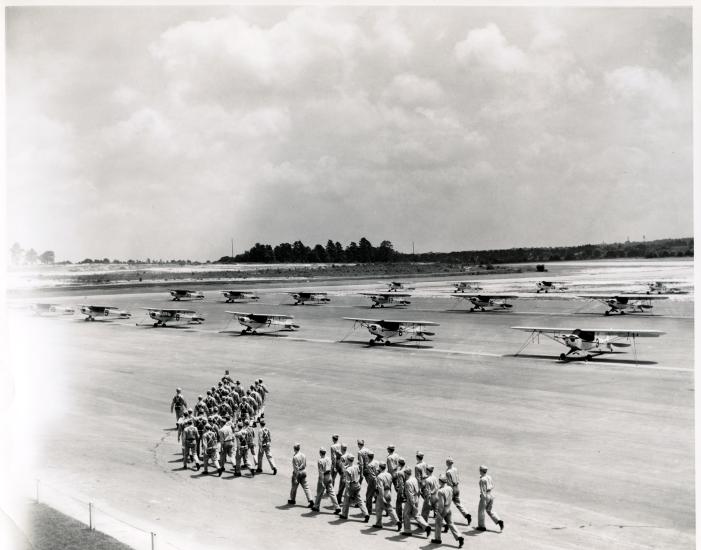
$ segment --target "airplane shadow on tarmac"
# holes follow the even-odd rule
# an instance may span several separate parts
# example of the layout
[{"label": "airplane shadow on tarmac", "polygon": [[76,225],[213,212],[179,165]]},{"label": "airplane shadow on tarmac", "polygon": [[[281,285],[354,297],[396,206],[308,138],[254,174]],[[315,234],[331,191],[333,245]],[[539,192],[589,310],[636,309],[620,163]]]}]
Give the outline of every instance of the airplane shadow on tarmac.
[{"label": "airplane shadow on tarmac", "polygon": [[614,359],[610,358],[611,354],[607,354],[587,360],[583,357],[573,357],[563,361],[551,355],[527,354],[522,353],[517,355],[513,354],[504,355],[504,357],[526,358],[541,359],[549,359],[551,362],[564,364],[572,362],[589,363],[596,364],[597,362],[601,362],[609,364],[634,365],[656,365],[658,362],[651,361],[628,359]]},{"label": "airplane shadow on tarmac", "polygon": [[385,347],[392,348],[423,349],[432,349],[434,346],[431,345],[421,344],[414,342],[397,342],[399,343],[392,342],[390,346],[386,346],[382,343],[378,344],[369,345],[367,340],[340,340],[336,342],[339,343],[350,344],[363,346],[365,349],[376,348],[381,348]]},{"label": "airplane shadow on tarmac", "polygon": [[233,336],[244,337],[250,337],[263,336],[272,337],[285,338],[289,336],[288,334],[283,334],[267,332],[256,332],[255,334],[247,333],[242,335],[240,330],[225,330],[217,332],[220,334],[229,334]]}]

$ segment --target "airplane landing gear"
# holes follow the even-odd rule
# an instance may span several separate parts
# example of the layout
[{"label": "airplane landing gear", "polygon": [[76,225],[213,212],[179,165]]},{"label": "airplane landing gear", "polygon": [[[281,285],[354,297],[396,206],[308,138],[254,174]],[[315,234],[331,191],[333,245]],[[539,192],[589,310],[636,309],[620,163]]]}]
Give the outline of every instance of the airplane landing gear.
[{"label": "airplane landing gear", "polygon": [[562,361],[566,361],[568,360],[566,355],[565,353],[561,353],[559,357],[560,360]]},{"label": "airplane landing gear", "polygon": [[606,312],[605,310],[605,316],[606,316],[610,315],[611,311],[607,310]]},{"label": "airplane landing gear", "polygon": [[159,325],[160,324],[159,321],[156,321],[153,325],[154,328],[157,328]]},{"label": "airplane landing gear", "polygon": [[387,346],[391,345],[391,342],[389,340],[385,340],[384,345]]}]

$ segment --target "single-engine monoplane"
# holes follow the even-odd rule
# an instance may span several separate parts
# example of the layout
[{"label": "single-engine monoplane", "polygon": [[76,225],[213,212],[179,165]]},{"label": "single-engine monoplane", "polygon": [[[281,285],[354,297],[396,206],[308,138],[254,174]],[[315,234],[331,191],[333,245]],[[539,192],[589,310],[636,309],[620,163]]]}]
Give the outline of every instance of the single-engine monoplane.
[{"label": "single-engine monoplane", "polygon": [[205,317],[192,310],[184,309],[162,308],[141,308],[147,311],[148,316],[154,321],[153,327],[164,327],[168,324],[200,324],[205,321]]},{"label": "single-engine monoplane", "polygon": [[293,322],[294,317],[287,315],[226,311],[235,317],[239,324],[245,327],[241,332],[242,335],[247,334],[257,334],[257,329],[262,328],[272,328],[275,330],[284,330],[293,331],[301,327]]},{"label": "single-engine monoplane", "polygon": [[542,292],[546,293],[554,291],[561,292],[568,290],[568,287],[563,284],[558,282],[548,281],[543,281],[536,282],[536,293]]},{"label": "single-engine monoplane", "polygon": [[668,296],[653,296],[638,294],[619,294],[615,295],[587,294],[582,294],[577,297],[579,298],[595,300],[609,307],[610,308],[603,313],[608,316],[613,313],[617,313],[621,315],[629,313],[650,313],[653,308],[652,301],[668,299]]},{"label": "single-engine monoplane", "polygon": [[117,319],[126,319],[131,317],[131,313],[114,306],[86,305],[79,305],[80,313],[86,316],[84,320],[87,321],[93,321],[97,320],[104,321],[109,321]]},{"label": "single-engine monoplane", "polygon": [[459,282],[452,283],[456,290],[454,291],[462,293],[466,291],[476,292],[484,289],[474,282],[464,281]]},{"label": "single-engine monoplane", "polygon": [[485,295],[487,294],[460,293],[453,293],[452,296],[459,299],[467,300],[473,305],[469,311],[473,312],[476,311],[509,311],[514,306],[507,301],[519,298],[515,295],[497,294]]},{"label": "single-engine monoplane", "polygon": [[52,315],[56,314],[61,315],[73,315],[75,312],[75,308],[68,306],[64,306],[59,304],[45,303],[34,303],[30,305],[30,308],[35,315]]},{"label": "single-engine monoplane", "polygon": [[392,340],[396,337],[403,338],[407,340],[426,340],[426,336],[434,336],[435,332],[425,330],[425,327],[434,326],[439,326],[439,323],[428,321],[386,320],[378,320],[374,319],[345,317],[342,319],[353,321],[355,326],[365,327],[374,338],[369,339],[369,345],[381,344],[390,345]]},{"label": "single-engine monoplane", "polygon": [[388,291],[395,292],[399,290],[413,290],[415,287],[408,287],[405,283],[397,281],[393,281],[389,282],[380,282],[388,286]]},{"label": "single-engine monoplane", "polygon": [[295,292],[288,292],[296,302],[292,305],[303,305],[308,302],[315,304],[321,304],[328,303],[331,301],[326,292],[318,292],[300,291]]},{"label": "single-engine monoplane", "polygon": [[668,282],[657,281],[655,282],[648,283],[648,287],[647,294],[686,294],[687,292],[678,287],[669,286]]},{"label": "single-engine monoplane", "polygon": [[411,297],[411,294],[405,293],[399,293],[392,291],[387,292],[361,293],[361,295],[368,296],[373,303],[370,308],[378,307],[383,308],[387,306],[401,307],[410,305],[410,301],[403,298]]},{"label": "single-engine monoplane", "polygon": [[615,353],[618,349],[634,347],[636,338],[645,337],[658,337],[666,333],[660,331],[652,330],[618,329],[587,329],[556,327],[535,327],[518,326],[510,328],[531,333],[531,338],[521,349],[536,339],[541,334],[556,342],[569,348],[568,352],[559,354],[559,360],[566,361],[572,359],[584,359],[589,360],[599,355],[610,353]]},{"label": "single-engine monoplane", "polygon": [[251,300],[255,301],[261,298],[252,291],[230,290],[222,290],[221,292],[226,299],[226,303],[234,303],[238,300],[242,302],[246,301]]},{"label": "single-engine monoplane", "polygon": [[200,291],[191,290],[187,289],[172,289],[169,291],[173,301],[187,300],[204,299],[204,294]]}]

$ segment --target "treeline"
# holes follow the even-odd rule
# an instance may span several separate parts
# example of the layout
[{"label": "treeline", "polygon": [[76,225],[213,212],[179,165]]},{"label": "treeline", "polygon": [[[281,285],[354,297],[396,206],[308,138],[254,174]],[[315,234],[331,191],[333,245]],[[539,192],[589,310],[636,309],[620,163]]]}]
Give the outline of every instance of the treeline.
[{"label": "treeline", "polygon": [[543,247],[451,252],[444,253],[434,252],[415,254],[397,252],[390,241],[384,239],[378,247],[373,246],[369,240],[363,237],[357,242],[351,242],[346,248],[338,241],[328,240],[326,246],[320,244],[310,247],[299,241],[292,243],[282,243],[274,247],[268,244],[257,243],[249,250],[235,256],[223,256],[216,263],[344,263],[399,262],[415,261],[481,265],[507,263],[540,262],[628,258],[694,257],[694,238],[670,239],[636,242],[589,244],[566,247]]},{"label": "treeline", "polygon": [[694,238],[683,238],[681,239],[665,239],[634,242],[590,244],[566,247],[543,247],[472,251],[464,251],[444,253],[428,253],[418,254],[413,257],[416,261],[456,263],[463,264],[485,264],[564,261],[605,259],[644,258],[694,257]]},{"label": "treeline", "polygon": [[[199,265],[212,263],[210,261],[202,262],[190,260],[176,259],[165,260],[161,259],[154,259],[148,258],[144,260],[136,259],[138,260],[130,259],[126,260],[114,259],[110,260],[109,258],[97,259],[86,258],[76,263],[79,264],[136,264],[166,265],[176,265],[180,266],[189,265]],[[65,264],[71,264],[72,262],[66,260]]]},{"label": "treeline", "polygon": [[45,264],[53,264],[55,261],[55,255],[54,251],[48,250],[40,254],[32,248],[25,250],[19,243],[15,242],[9,250],[10,254],[10,262],[14,265],[33,265],[38,263]]},{"label": "treeline", "polygon": [[274,247],[268,244],[257,243],[249,250],[233,257],[229,256],[224,256],[219,259],[218,263],[232,263],[236,262],[251,263],[355,263],[388,262],[397,261],[401,255],[395,251],[391,242],[387,240],[382,241],[378,247],[373,246],[369,240],[363,237],[356,244],[355,240],[345,247],[338,241],[328,240],[326,246],[320,244],[310,247],[299,241],[292,243],[281,243]]}]

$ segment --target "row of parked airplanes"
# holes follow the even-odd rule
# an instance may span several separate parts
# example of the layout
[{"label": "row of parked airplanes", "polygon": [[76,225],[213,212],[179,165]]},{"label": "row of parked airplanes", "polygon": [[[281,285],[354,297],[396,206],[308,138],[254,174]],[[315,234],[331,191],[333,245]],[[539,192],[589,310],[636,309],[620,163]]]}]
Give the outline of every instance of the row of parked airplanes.
[{"label": "row of parked airplanes", "polygon": [[[656,337],[665,333],[652,330],[556,328],[519,326],[514,329],[530,332],[533,338],[541,334],[567,347],[569,351],[560,355],[561,360],[583,357],[587,359],[630,346],[629,340],[639,337]],[[436,334],[426,328],[440,325],[430,321],[384,320],[350,317],[343,317],[358,326],[366,328],[372,337],[369,341],[369,345],[383,344],[388,345],[398,338],[408,340],[423,340]],[[612,308],[604,314],[644,311],[651,309],[650,300],[668,298],[659,294],[663,292],[680,293],[679,289],[669,289],[662,283],[654,283],[654,290],[659,295],[577,295],[582,298],[597,299]],[[288,330],[292,331],[301,328],[290,315],[227,311],[243,326],[241,334],[255,334],[258,329]],[[503,310],[513,307],[506,300],[518,298],[514,295],[478,294],[466,290],[474,291],[480,288],[468,283],[455,283],[456,291],[453,296],[469,300],[473,304],[472,311]],[[199,324],[205,321],[204,317],[193,310],[176,308],[143,308],[147,313],[155,327],[165,327],[168,323]],[[388,292],[360,293],[371,297],[373,303],[372,307],[388,305],[409,305],[404,298],[411,295],[398,292],[412,289],[399,282],[391,282]],[[124,319],[131,318],[131,314],[115,306],[79,305],[79,312],[85,316],[85,321]],[[321,304],[331,301],[326,292],[289,292],[297,306],[307,302]],[[48,313],[75,314],[75,308],[53,304],[42,303],[31,306],[37,314]],[[221,292],[229,303],[260,299],[251,291],[225,290]],[[171,300],[203,300],[205,295],[201,292],[185,289],[170,290]],[[537,284],[548,287],[545,292],[562,289],[554,283],[543,281]]]}]

